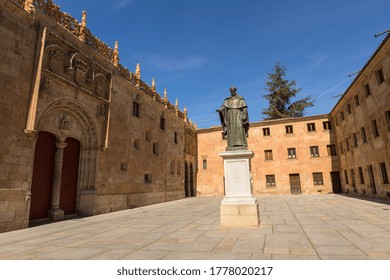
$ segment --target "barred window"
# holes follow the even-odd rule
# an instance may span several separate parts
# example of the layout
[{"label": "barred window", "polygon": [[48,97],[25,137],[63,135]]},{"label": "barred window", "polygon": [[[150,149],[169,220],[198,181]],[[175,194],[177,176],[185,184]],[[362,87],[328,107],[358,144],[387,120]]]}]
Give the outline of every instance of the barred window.
[{"label": "barred window", "polygon": [[314,185],[324,185],[323,179],[323,175],[322,172],[315,172],[314,171],[313,176]]},{"label": "barred window", "polygon": [[272,187],[276,186],[275,179],[275,175],[271,174],[273,175],[266,175],[266,186],[268,187]]}]

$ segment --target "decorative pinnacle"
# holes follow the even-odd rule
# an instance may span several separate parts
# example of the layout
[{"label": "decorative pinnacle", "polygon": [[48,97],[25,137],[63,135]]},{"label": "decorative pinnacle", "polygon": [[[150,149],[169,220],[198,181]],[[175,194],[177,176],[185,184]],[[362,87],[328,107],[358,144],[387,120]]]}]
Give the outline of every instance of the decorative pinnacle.
[{"label": "decorative pinnacle", "polygon": [[183,111],[184,115],[184,120],[187,124],[188,122],[188,118],[187,107],[184,107],[184,113]]},{"label": "decorative pinnacle", "polygon": [[118,41],[115,41],[115,44],[113,52],[113,57],[112,61],[115,66],[118,67],[119,63],[119,56],[118,45]]},{"label": "decorative pinnacle", "polygon": [[86,18],[87,14],[86,11],[82,11],[82,20],[80,24],[79,35],[80,36],[78,36],[80,40],[84,42],[85,40],[85,36],[86,22]]},{"label": "decorative pinnacle", "polygon": [[140,64],[139,62],[136,66],[135,75],[136,75],[136,79],[139,80],[141,79],[141,71]]},{"label": "decorative pinnacle", "polygon": [[155,78],[152,78],[152,86],[151,87],[153,92],[156,92],[156,89]]},{"label": "decorative pinnacle", "polygon": [[165,87],[164,92],[164,100],[167,101],[168,99],[167,94],[167,90]]},{"label": "decorative pinnacle", "polygon": [[175,105],[175,113],[177,117],[178,115],[179,110],[178,107],[178,98],[176,98]]}]

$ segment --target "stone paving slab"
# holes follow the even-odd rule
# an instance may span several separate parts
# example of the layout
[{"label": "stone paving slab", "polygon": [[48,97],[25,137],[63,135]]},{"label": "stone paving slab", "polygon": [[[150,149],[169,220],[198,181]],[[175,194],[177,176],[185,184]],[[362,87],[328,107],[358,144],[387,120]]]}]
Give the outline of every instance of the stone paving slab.
[{"label": "stone paving slab", "polygon": [[237,228],[221,227],[219,223],[219,208],[222,197],[197,197],[95,216],[64,221],[6,233],[0,233],[0,259],[73,259],[77,260],[122,259],[156,260],[163,259],[259,259],[297,260],[322,259],[334,260],[347,259],[381,259],[390,260],[390,202],[380,200],[370,201],[342,195],[328,194],[313,195],[259,196],[260,226],[257,228]]}]

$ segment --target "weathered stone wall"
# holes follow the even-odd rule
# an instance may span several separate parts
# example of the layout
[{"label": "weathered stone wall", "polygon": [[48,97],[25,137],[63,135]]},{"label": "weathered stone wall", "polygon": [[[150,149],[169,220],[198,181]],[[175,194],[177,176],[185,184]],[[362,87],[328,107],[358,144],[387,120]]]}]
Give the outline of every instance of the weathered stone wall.
[{"label": "weathered stone wall", "polygon": [[[254,156],[251,161],[253,191],[254,195],[267,194],[287,194],[291,193],[290,189],[289,174],[299,174],[302,193],[327,193],[332,192],[332,187],[330,171],[339,171],[338,156],[328,156],[327,145],[336,143],[334,130],[323,129],[323,122],[330,121],[327,115],[317,116],[252,123],[249,131],[248,144],[248,150],[254,151]],[[199,167],[197,185],[198,195],[223,195],[223,160],[218,154],[226,149],[226,140],[222,140],[220,128],[198,130],[198,145]],[[313,172],[322,172],[323,178],[323,184],[314,186],[313,177]],[[266,175],[275,175],[275,185],[267,187],[266,180]],[[312,157],[310,153],[310,146],[319,146],[319,157]],[[288,158],[287,148],[296,148],[296,158]],[[272,150],[272,160],[265,160],[265,150]],[[308,131],[307,123],[315,123],[315,131]],[[289,125],[293,126],[293,134],[287,134],[285,128]],[[264,136],[262,128],[269,128],[270,135]],[[207,169],[203,168],[203,160],[207,160]]]},{"label": "weathered stone wall", "polygon": [[[374,54],[347,90],[338,103],[331,112],[332,119],[336,125],[336,132],[339,149],[344,150],[340,157],[340,161],[342,173],[343,192],[373,197],[379,197],[386,198],[390,197],[390,187],[389,182],[384,181],[385,174],[381,169],[380,163],[384,164],[386,170],[387,178],[390,179],[390,75],[390,40],[388,35]],[[383,74],[384,81],[380,82],[378,75],[381,70]],[[370,177],[369,166],[372,166],[373,178]],[[374,130],[374,120],[378,131],[377,135]],[[359,168],[362,171],[363,181],[361,181]],[[369,95],[367,91],[366,85],[369,85],[370,91]],[[364,138],[362,127],[365,130],[366,140]],[[354,182],[352,176],[356,177]],[[355,145],[355,136],[357,141]],[[346,139],[348,139],[348,148]]]}]

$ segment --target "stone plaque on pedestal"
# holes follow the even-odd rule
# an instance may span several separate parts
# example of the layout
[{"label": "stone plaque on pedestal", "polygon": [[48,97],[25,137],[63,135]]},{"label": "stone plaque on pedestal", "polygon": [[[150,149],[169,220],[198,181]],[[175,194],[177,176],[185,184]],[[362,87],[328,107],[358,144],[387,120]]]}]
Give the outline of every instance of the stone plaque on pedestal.
[{"label": "stone plaque on pedestal", "polygon": [[224,181],[225,195],[220,207],[220,220],[222,226],[242,227],[259,226],[259,217],[258,204],[256,199],[252,194],[251,178],[250,161],[253,156],[253,151],[247,150],[238,150],[232,151],[221,152],[219,155],[224,159]]}]

